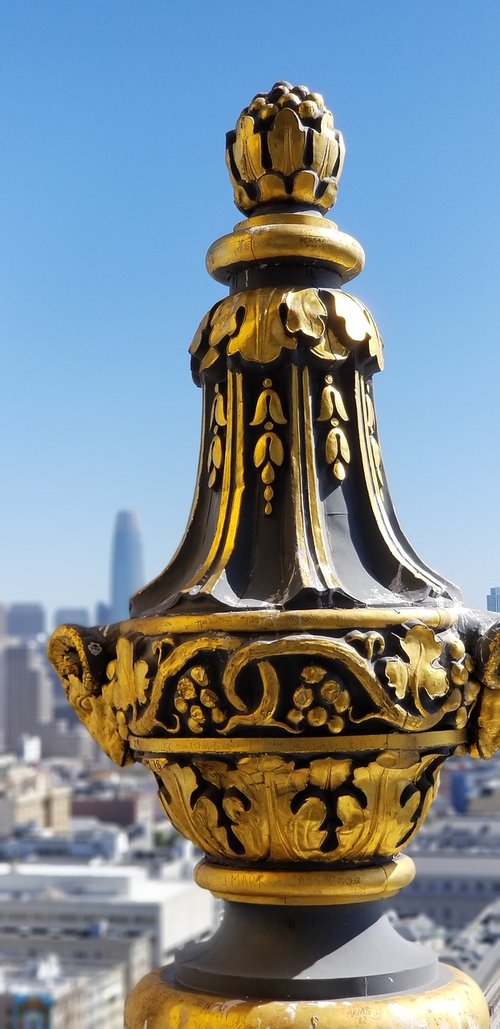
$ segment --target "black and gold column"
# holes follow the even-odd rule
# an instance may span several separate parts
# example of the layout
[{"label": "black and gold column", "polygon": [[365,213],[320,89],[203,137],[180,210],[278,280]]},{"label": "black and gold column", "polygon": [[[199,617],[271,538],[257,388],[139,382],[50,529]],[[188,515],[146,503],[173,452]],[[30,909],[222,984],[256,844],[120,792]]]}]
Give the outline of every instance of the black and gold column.
[{"label": "black and gold column", "polygon": [[384,903],[413,878],[413,865],[400,852],[420,827],[434,798],[443,761],[457,752],[489,757],[499,746],[500,627],[462,608],[458,589],[423,563],[402,533],[391,503],[378,438],[372,378],[382,367],[382,339],[367,308],[342,287],[363,269],[361,245],[323,217],[335,201],[344,155],[343,139],[319,94],[281,82],[246,107],[227,139],[227,161],[238,208],[248,217],[210,247],[206,266],[230,292],[205,315],[191,345],[193,377],[203,392],[203,434],[196,492],[185,537],[169,567],[132,599],[130,621],[89,630],[66,625],[55,632],[48,648],[73,707],[106,752],[119,764],[139,760],[155,773],[165,814],[207,855],[195,871],[198,883],[225,901],[223,924],[209,942],[184,948],[169,969],[152,972],[129,996],[126,1013],[127,1028],[331,1029],[370,1022],[383,1027],[487,1027],[486,1002],[473,981],[397,935],[384,915]]}]

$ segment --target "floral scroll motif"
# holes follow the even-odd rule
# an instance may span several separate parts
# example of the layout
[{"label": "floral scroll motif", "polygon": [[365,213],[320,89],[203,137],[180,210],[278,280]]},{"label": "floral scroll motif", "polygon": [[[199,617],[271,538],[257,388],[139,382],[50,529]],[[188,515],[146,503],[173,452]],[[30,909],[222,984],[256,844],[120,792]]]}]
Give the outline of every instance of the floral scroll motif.
[{"label": "floral scroll motif", "polygon": [[439,767],[444,759],[444,755],[385,751],[365,758],[327,757],[298,762],[291,758],[266,755],[245,757],[238,760],[194,758],[190,765],[167,759],[159,765],[156,759],[145,759],[155,772],[160,784],[160,797],[168,816],[180,831],[212,856],[250,861],[265,860],[288,862],[309,860],[324,861],[392,856],[414,835],[424,819],[437,787]]},{"label": "floral scroll motif", "polygon": [[238,354],[247,361],[262,364],[269,364],[276,360],[284,350],[295,350],[299,344],[307,347],[317,357],[330,363],[345,360],[353,350],[361,348],[376,367],[383,367],[382,342],[376,326],[366,307],[358,300],[346,292],[333,289],[310,288],[286,290],[276,288],[264,288],[236,293],[219,302],[202,321],[191,344],[190,351],[201,373],[210,367],[225,353],[229,356]]},{"label": "floral scroll motif", "polygon": [[466,654],[464,644],[456,637],[451,640],[448,645],[449,656],[451,660],[449,674],[440,662],[443,652],[443,642],[437,638],[428,626],[417,624],[410,627],[401,641],[401,645],[409,660],[404,662],[398,658],[385,661],[385,673],[391,686],[400,702],[410,696],[419,714],[425,717],[428,712],[426,702],[445,699],[445,705],[448,711],[456,711],[455,723],[459,728],[465,726],[468,716],[468,708],[475,702],[480,685],[469,677],[473,667],[472,658]]},{"label": "floral scroll motif", "polygon": [[92,636],[85,645],[76,630],[66,628],[55,635],[51,656],[59,671],[73,707],[106,752],[120,763],[129,759],[128,737],[210,737],[219,739],[248,731],[281,736],[337,736],[379,729],[381,723],[410,734],[435,728],[463,728],[469,719],[481,688],[473,675],[472,661],[459,637],[451,629],[439,635],[421,622],[400,627],[399,633],[353,630],[344,635],[300,634],[245,640],[228,632],[186,637],[165,636],[146,639],[138,633],[125,634],[98,646]]}]

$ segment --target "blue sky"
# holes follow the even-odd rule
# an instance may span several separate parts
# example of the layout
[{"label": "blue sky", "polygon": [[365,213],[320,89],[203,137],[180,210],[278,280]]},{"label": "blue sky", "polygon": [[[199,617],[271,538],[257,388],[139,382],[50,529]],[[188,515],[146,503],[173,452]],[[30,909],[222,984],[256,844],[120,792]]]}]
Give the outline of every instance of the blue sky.
[{"label": "blue sky", "polygon": [[410,4],[369,0],[236,4],[157,0],[3,0],[0,9],[0,416],[3,498],[0,543],[0,601],[38,599],[49,607],[92,602],[108,594],[110,538],[116,510],[135,508],[142,526],[148,580],[166,564],[182,533],[190,505],[197,462],[201,397],[190,380],[187,347],[202,315],[224,292],[204,271],[208,245],[238,220],[224,164],[224,136],[253,94],[283,77],[323,93],[346,139],[347,156],[334,219],[366,248],[366,269],[350,287],[372,310],[386,343],[386,370],[375,381],[381,441],[393,498],[403,527],[424,559],[462,586],[466,603],[482,607],[489,586],[500,583],[499,356],[500,200],[500,6],[489,0],[423,0]]}]

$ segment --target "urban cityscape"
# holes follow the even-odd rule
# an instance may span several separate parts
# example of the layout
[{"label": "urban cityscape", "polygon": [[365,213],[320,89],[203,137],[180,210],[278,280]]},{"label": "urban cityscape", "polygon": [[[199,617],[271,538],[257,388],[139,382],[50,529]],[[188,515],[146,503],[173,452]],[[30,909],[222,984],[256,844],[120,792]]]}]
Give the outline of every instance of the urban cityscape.
[{"label": "urban cityscape", "polygon": [[[92,613],[84,608],[58,608],[50,627],[42,603],[26,602],[3,606],[0,630],[0,690],[2,734],[0,760],[0,1025],[60,1025],[68,1029],[92,1029],[106,1011],[106,1029],[122,1027],[124,998],[132,985],[154,966],[167,963],[179,945],[210,932],[218,922],[213,897],[192,882],[195,851],[166,821],[156,798],[154,783],[139,765],[120,770],[105,757],[71,709],[45,653],[48,631],[61,623],[90,625]],[[409,849],[418,870],[414,882],[393,899],[391,917],[406,937],[428,943],[445,960],[469,972],[482,988],[492,1009],[500,996],[500,759],[485,763],[459,757],[444,769],[440,792],[424,827]],[[128,510],[118,512],[113,533],[109,600],[96,602],[95,618],[98,625],[127,618],[129,596],[143,583],[141,536],[137,516]],[[500,587],[492,587],[485,601],[488,611],[500,611]],[[32,1021],[22,1022],[23,1012],[33,1013]]]},{"label": "urban cityscape", "polygon": [[[108,1029],[121,1029],[126,992],[152,967],[169,962],[176,947],[213,929],[217,912],[211,895],[194,885],[191,872],[197,855],[166,821],[155,795],[154,781],[139,765],[120,770],[108,760],[75,715],[46,656],[46,640],[51,629],[62,623],[91,624],[91,612],[83,608],[59,608],[50,626],[42,603],[28,602],[2,606],[0,628],[0,901],[0,1026],[93,1029],[100,1023]],[[143,582],[141,541],[137,517],[130,511],[118,512],[113,535],[109,601],[96,603],[95,620],[99,625],[127,618],[129,597]]]}]

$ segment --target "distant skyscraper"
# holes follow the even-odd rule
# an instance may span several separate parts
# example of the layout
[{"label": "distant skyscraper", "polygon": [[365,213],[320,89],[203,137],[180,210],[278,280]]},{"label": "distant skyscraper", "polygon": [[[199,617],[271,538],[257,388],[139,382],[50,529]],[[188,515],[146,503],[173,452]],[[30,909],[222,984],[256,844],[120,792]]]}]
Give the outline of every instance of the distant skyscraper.
[{"label": "distant skyscraper", "polygon": [[113,538],[112,551],[111,586],[111,619],[114,622],[129,618],[129,599],[143,584],[142,549],[140,533],[137,518],[134,512],[122,511],[117,514]]},{"label": "distant skyscraper", "polygon": [[75,607],[59,608],[54,612],[54,628],[56,628],[60,625],[65,624],[74,624],[86,626],[90,626],[90,618],[89,611],[85,608]]},{"label": "distant skyscraper", "polygon": [[492,587],[490,593],[486,598],[487,608],[488,611],[496,612],[500,612],[500,587]]},{"label": "distant skyscraper", "polygon": [[5,644],[4,653],[4,714],[5,746],[11,750],[15,750],[19,737],[24,734],[35,735],[42,726],[50,722],[53,711],[53,689],[51,676],[44,648],[34,642],[19,641]]},{"label": "distant skyscraper", "polygon": [[35,639],[38,634],[45,632],[45,611],[41,604],[35,603],[22,602],[10,605],[7,611],[6,626],[8,635],[18,637],[25,640],[31,639]]},{"label": "distant skyscraper", "polygon": [[102,601],[98,601],[96,604],[95,613],[95,621],[97,625],[105,625],[111,622],[111,605]]}]

